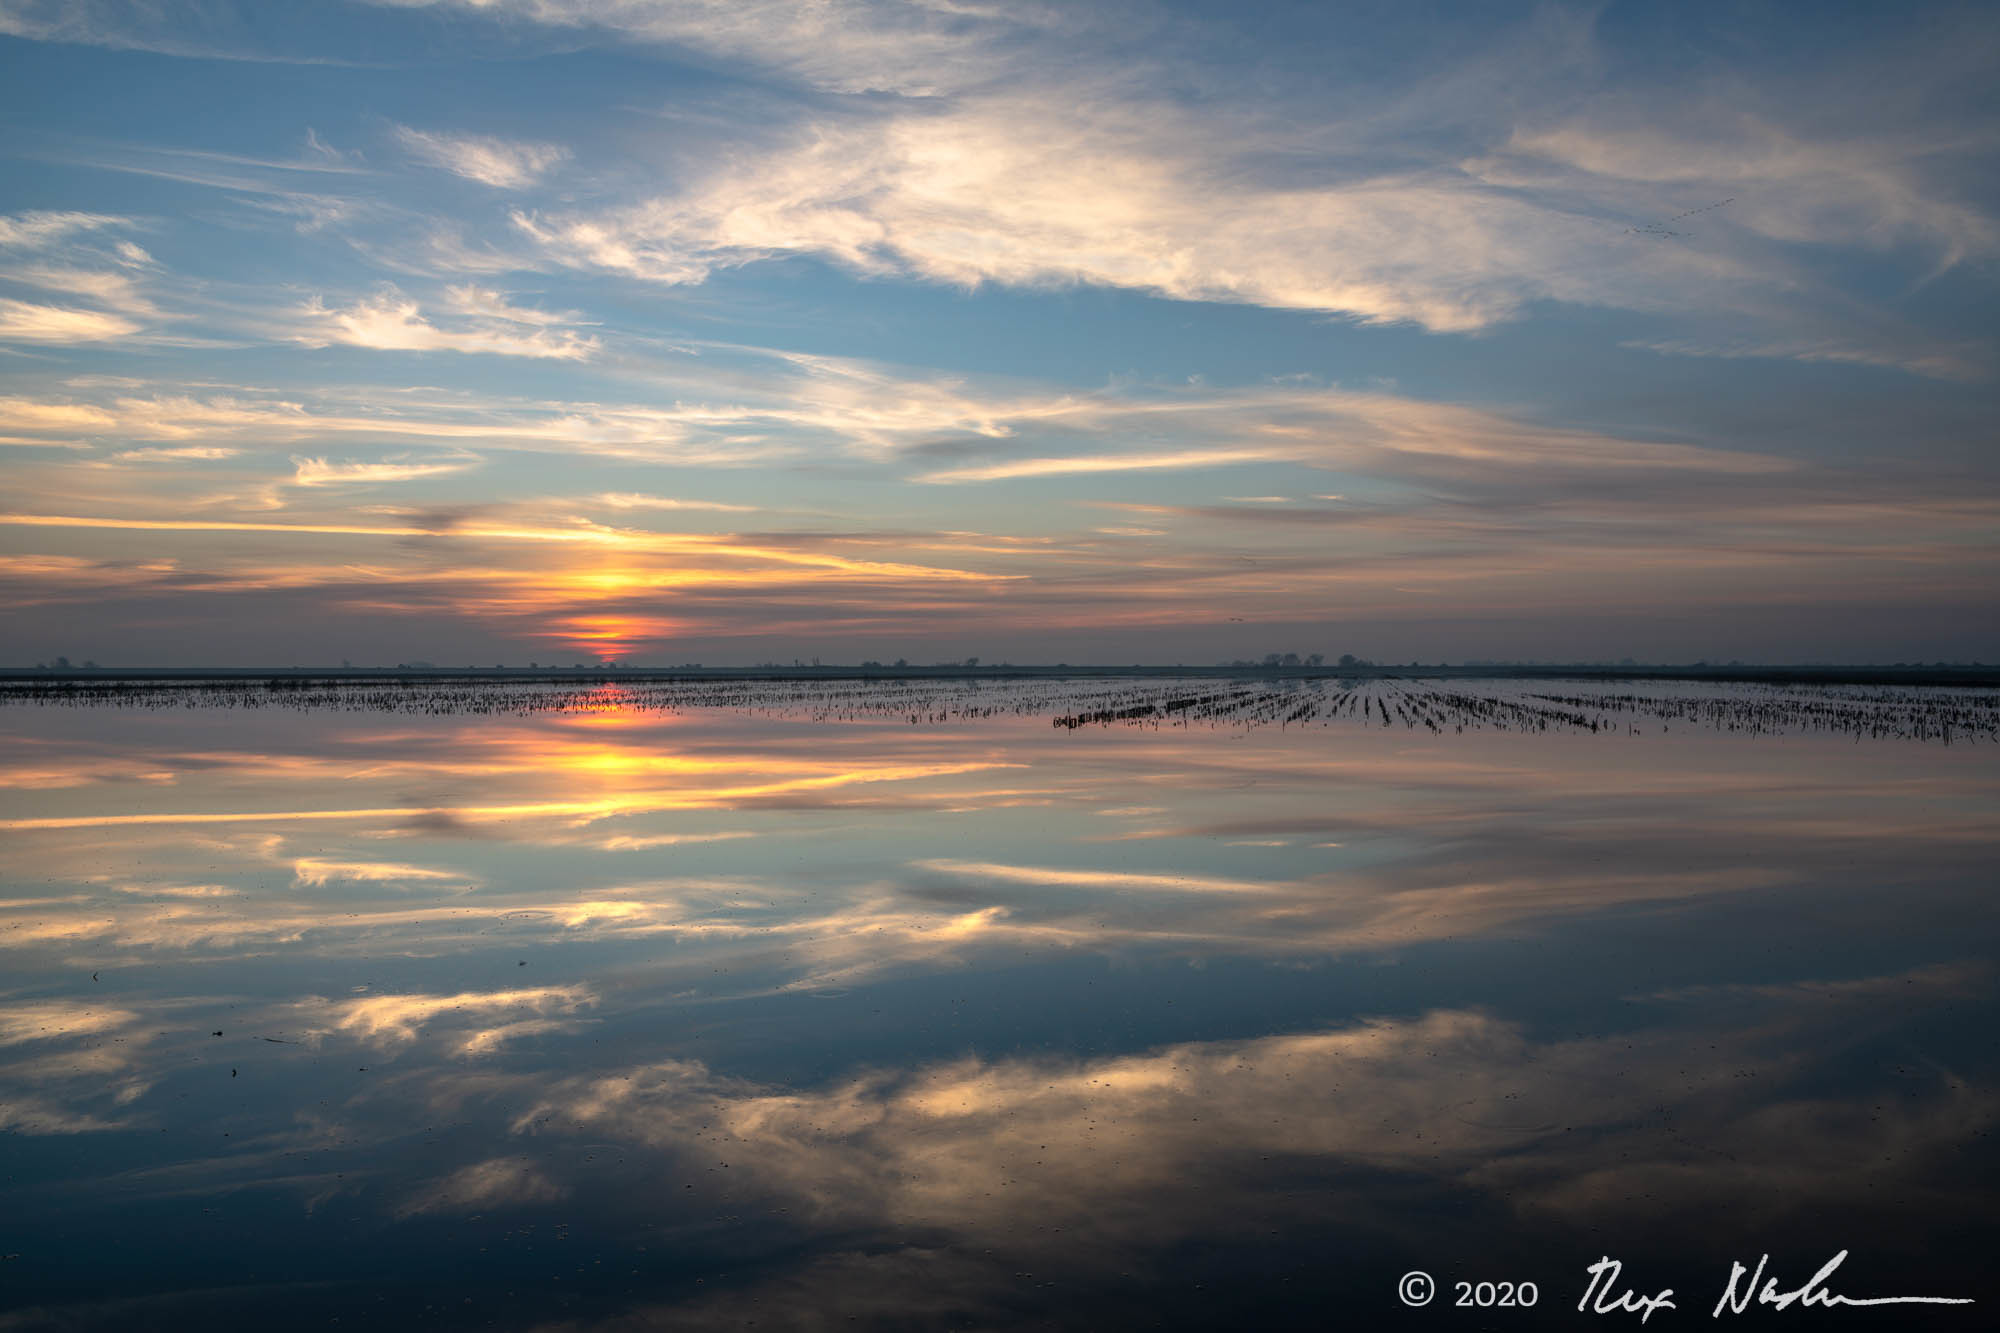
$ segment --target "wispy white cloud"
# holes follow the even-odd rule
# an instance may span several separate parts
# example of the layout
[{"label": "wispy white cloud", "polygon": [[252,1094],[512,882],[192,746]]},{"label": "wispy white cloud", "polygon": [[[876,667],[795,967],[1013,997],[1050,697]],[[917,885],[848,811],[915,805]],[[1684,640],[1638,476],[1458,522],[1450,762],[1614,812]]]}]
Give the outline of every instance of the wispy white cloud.
[{"label": "wispy white cloud", "polygon": [[1948,342],[1899,339],[1867,340],[1815,337],[1730,339],[1726,337],[1630,340],[1621,345],[1669,356],[1730,359],[1765,359],[1875,366],[1902,370],[1932,379],[1974,381],[1989,377],[1992,348],[1975,343],[1953,344]]},{"label": "wispy white cloud", "polygon": [[[406,398],[398,401],[364,393],[311,402],[249,389],[209,396],[123,394],[99,403],[0,395],[0,431],[18,432],[25,442],[72,448],[78,434],[109,440],[230,440],[248,449],[359,437],[380,441],[479,443],[483,446],[727,466],[747,466],[793,449],[771,438],[770,409],[752,405],[656,407],[650,405]],[[834,431],[846,417],[833,415],[821,428]],[[759,424],[766,429],[746,439],[745,430]]]},{"label": "wispy white cloud", "polygon": [[[788,457],[887,468],[932,485],[1300,465],[1468,499],[1528,494],[1536,485],[1605,487],[1645,476],[1655,488],[1671,477],[1678,493],[1724,478],[1784,477],[1799,467],[1785,458],[1543,423],[1488,408],[1292,382],[1240,388],[1119,386],[1093,391],[929,375],[872,363],[731,349],[687,359],[664,383],[718,396],[644,404],[564,403],[419,392],[383,398],[344,392],[310,403],[245,390],[203,398],[112,392],[60,399],[0,398],[0,433],[29,442],[127,442],[130,461],[166,460],[169,455],[131,453],[132,448],[239,449],[262,455],[286,444],[295,469],[286,483],[308,488],[411,480],[462,471],[496,448],[734,468]],[[585,489],[558,508],[732,514],[759,507],[691,495]],[[1250,494],[1206,517],[1261,515],[1301,523],[1337,517],[1362,521],[1365,507],[1338,514]],[[378,447],[448,444],[460,452],[340,456],[356,438]],[[1158,535],[1150,514],[1112,536]]]},{"label": "wispy white cloud", "polygon": [[788,0],[615,0],[607,5],[589,0],[374,0],[392,6],[453,8],[565,28],[595,29],[642,42],[678,46],[728,61],[777,68],[814,87],[842,93],[893,92],[911,96],[934,96],[995,77],[995,46],[1069,29],[1063,7],[1038,3],[995,5],[954,0],[819,0],[807,6]]},{"label": "wispy white cloud", "polygon": [[588,322],[578,312],[552,312],[512,304],[505,292],[469,284],[446,288],[447,303],[451,309],[460,314],[531,326],[572,326]]},{"label": "wispy white cloud", "polygon": [[1144,289],[1173,298],[1338,312],[1371,322],[1411,321],[1436,330],[1472,330],[1506,319],[1534,298],[1584,294],[1583,270],[1609,261],[1612,235],[1445,171],[1379,176],[1306,188],[1237,179],[1243,130],[1153,107],[1052,107],[1042,97],[996,95],[949,109],[814,125],[798,142],[712,176],[684,193],[597,215],[520,215],[520,227],[559,260],[668,283],[700,282],[713,271],[774,255],[814,252],[866,273],[902,272],[956,286],[1084,283]]},{"label": "wispy white cloud", "polygon": [[361,154],[356,150],[345,150],[338,148],[321,137],[316,129],[308,126],[304,140],[304,151],[313,158],[327,164],[345,167],[354,165],[361,160]]},{"label": "wispy white cloud", "polygon": [[645,509],[672,510],[694,510],[724,512],[756,512],[757,506],[629,493],[603,493],[593,497],[594,502],[618,510]]},{"label": "wispy white cloud", "polygon": [[[1739,186],[1734,176],[1709,184],[1600,173],[1572,161],[1531,181],[1506,166],[1560,149],[1606,171],[1621,164],[1584,155],[1580,135],[1519,136],[1485,157],[1392,171],[1263,181],[1241,158],[1267,131],[1209,107],[1198,118],[1170,107],[995,93],[920,112],[817,122],[789,145],[736,161],[679,193],[599,213],[519,214],[520,229],[560,262],[671,284],[700,283],[716,270],[784,254],[815,253],[864,273],[903,273],[955,286],[1085,284],[1135,288],[1179,299],[1334,312],[1368,323],[1409,322],[1437,332],[1468,332],[1520,317],[1537,300],[1624,308],[1658,314],[1726,311],[1739,321],[1779,331],[1800,311],[1876,360],[1921,365],[1923,338],[1845,313],[1807,269],[1787,260],[1783,245],[1831,243],[1879,251],[1906,243],[1928,247],[1934,264],[1993,254],[2000,232],[1983,216],[1864,153],[1820,145],[1797,177],[1764,182],[1765,202],[1716,219],[1701,245],[1633,237],[1617,225],[1626,215]],[[1677,141],[1681,161],[1731,155],[1729,142]],[[1838,194],[1844,214],[1814,200]]]},{"label": "wispy white cloud", "polygon": [[[1239,388],[1117,386],[1095,391],[941,376],[859,360],[737,350],[656,371],[658,382],[689,397],[650,404],[573,403],[410,395],[365,404],[344,399],[322,404],[244,393],[205,398],[127,394],[92,402],[0,397],[0,431],[242,444],[359,435],[737,466],[772,457],[843,459],[896,466],[933,483],[1294,463],[1435,483],[1478,475],[1781,474],[1794,465],[1778,457],[1541,423],[1492,408],[1292,382]],[[614,509],[717,509],[716,501],[607,490],[594,501]],[[1274,513],[1289,506],[1258,503]]]},{"label": "wispy white cloud", "polygon": [[1673,108],[1664,119],[1657,105],[1616,98],[1587,118],[1539,129],[1517,128],[1491,160],[1470,165],[1511,182],[1535,172],[1537,185],[1548,186],[1550,171],[1565,173],[1564,187],[1621,190],[1628,206],[1643,187],[1671,187],[1680,198],[1705,188],[1730,197],[1729,212],[1707,211],[1681,225],[1691,232],[1746,229],[1772,240],[1856,246],[1878,251],[1909,243],[1932,250],[1944,267],[2000,249],[2000,225],[1979,210],[1939,189],[1924,161],[1970,145],[1907,137],[1896,129],[1815,137],[1755,113],[1696,99]]},{"label": "wispy white cloud", "polygon": [[[858,360],[719,346],[681,355],[649,368],[647,379],[659,390],[647,401],[605,402],[459,396],[433,392],[382,394],[354,390],[301,396],[234,388],[200,397],[185,393],[136,394],[140,382],[101,385],[114,393],[88,403],[22,396],[0,397],[0,431],[88,433],[157,440],[213,440],[226,433],[238,442],[268,445],[359,434],[384,439],[465,441],[511,448],[543,448],[605,456],[739,467],[789,455],[851,456],[882,460],[923,440],[954,436],[1001,440],[1036,423],[1058,421],[1088,405],[1066,393],[1038,388],[979,386],[964,379]],[[500,341],[553,336],[496,319],[483,327],[469,317],[447,333]],[[307,332],[293,335],[310,342],[325,341],[334,312],[320,308]]]},{"label": "wispy white cloud", "polygon": [[[1491,409],[1334,388],[1275,385],[1235,391],[1189,390],[1163,395],[1074,395],[1054,419],[1085,445],[1068,454],[1019,456],[919,473],[915,479],[932,483],[960,483],[1100,473],[1218,468],[1260,463],[1292,463],[1353,470],[1385,477],[1439,481],[1508,472],[1544,475],[1652,471],[1733,474],[1783,473],[1794,466],[1781,458],[1672,443],[1638,441],[1579,429],[1534,423]],[[1176,435],[1190,442],[1174,449],[1120,449],[1114,442],[1140,435],[1153,440]],[[1263,512],[1284,513],[1282,497],[1238,497]]]},{"label": "wispy white cloud", "polygon": [[419,160],[462,177],[499,189],[518,189],[526,187],[571,156],[570,151],[559,145],[502,139],[490,136],[422,131],[399,125],[393,133],[402,147]]},{"label": "wispy white cloud", "polygon": [[131,225],[131,219],[122,216],[71,211],[32,211],[11,215],[0,215],[0,246],[23,249],[44,249],[82,233]]},{"label": "wispy white cloud", "polygon": [[[1606,79],[1604,53],[1588,13],[1554,6],[1495,34],[1485,55],[1408,71],[1342,67],[1339,78],[1255,80],[1256,95],[1168,96],[1159,91],[1199,77],[1198,32],[1101,10],[900,3],[658,3],[593,6],[570,0],[402,0],[608,33],[761,69],[817,90],[903,92],[898,103],[814,102],[787,130],[768,127],[689,163],[675,191],[609,208],[520,213],[519,229],[553,261],[680,285],[772,256],[813,254],[867,274],[898,273],[956,286],[1094,284],[1466,333],[1524,317],[1541,301],[1727,320],[1757,329],[1764,354],[1784,355],[1806,323],[1859,359],[1925,373],[1963,373],[1967,358],[1928,346],[1922,331],[1869,317],[1800,246],[1910,259],[1928,274],[2000,252],[2000,225],[1962,184],[1995,136],[1975,112],[1953,137],[1912,129],[1910,117],[1853,115],[1851,89],[1837,78],[1790,74],[1749,85]],[[1736,195],[1691,241],[1631,235],[1630,227]],[[1937,53],[1921,43],[1890,58],[1915,72]]]},{"label": "wispy white cloud", "polygon": [[590,845],[599,850],[612,852],[650,850],[662,847],[757,838],[759,834],[748,831],[720,831],[707,833],[647,835],[616,835],[591,842]]},{"label": "wispy white cloud", "polygon": [[163,4],[156,0],[0,0],[0,35],[29,40],[94,46],[115,50],[142,51],[195,60],[306,65],[335,65],[357,63],[326,53],[323,40],[328,29],[309,24],[311,38],[288,52],[284,24],[267,21],[257,6],[225,3]]},{"label": "wispy white cloud", "polygon": [[156,447],[125,450],[112,454],[106,461],[113,463],[146,463],[193,461],[215,461],[236,457],[243,451],[232,448],[213,446],[187,446],[183,447]]},{"label": "wispy white cloud", "polygon": [[313,347],[333,343],[389,351],[443,351],[565,360],[584,360],[600,350],[600,340],[568,329],[522,331],[521,325],[556,322],[551,318],[532,318],[537,313],[510,309],[497,316],[486,313],[460,320],[458,327],[441,327],[425,317],[417,303],[392,289],[342,308],[329,308],[316,299],[302,310],[305,327],[294,339]]},{"label": "wispy white cloud", "polygon": [[83,403],[42,401],[18,396],[0,397],[0,428],[15,430],[70,432],[101,430],[115,426],[120,418],[112,412],[98,406]]},{"label": "wispy white cloud", "polygon": [[0,281],[54,295],[63,304],[46,304],[15,299],[0,301],[0,339],[53,344],[79,344],[113,341],[161,345],[175,340],[144,332],[146,326],[168,318],[151,291],[167,274],[145,249],[114,232],[138,225],[134,219],[104,214],[43,211],[0,217]]},{"label": "wispy white cloud", "polygon": [[421,479],[461,472],[473,467],[480,461],[476,455],[465,454],[419,461],[337,462],[315,457],[294,457],[295,472],[290,484],[308,488],[379,484]]},{"label": "wispy white cloud", "polygon": [[0,341],[54,344],[73,344],[112,341],[138,333],[142,326],[130,318],[110,313],[36,304],[10,299],[0,299]]},{"label": "wispy white cloud", "polygon": [[1197,448],[1167,452],[1137,453],[1093,453],[1068,456],[1018,459],[1006,462],[932,472],[920,476],[918,480],[934,483],[970,482],[1129,471],[1202,469],[1281,460],[1284,454],[1267,450]]},{"label": "wispy white cloud", "polygon": [[3,276],[13,281],[69,296],[82,298],[124,314],[145,317],[158,317],[159,308],[140,289],[138,281],[131,273],[44,265],[30,265],[6,271]]}]

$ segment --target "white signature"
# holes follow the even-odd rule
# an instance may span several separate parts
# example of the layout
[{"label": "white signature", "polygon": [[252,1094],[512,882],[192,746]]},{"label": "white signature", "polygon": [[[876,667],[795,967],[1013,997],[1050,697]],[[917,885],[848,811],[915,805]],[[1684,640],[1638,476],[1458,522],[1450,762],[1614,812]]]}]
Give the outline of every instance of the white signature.
[{"label": "white signature", "polygon": [[[1733,1261],[1728,1281],[1710,1316],[1719,1319],[1724,1313],[1743,1314],[1755,1306],[1771,1306],[1777,1309],[1850,1306],[1859,1307],[1904,1304],[1967,1305],[1974,1303],[1970,1298],[1919,1296],[1852,1297],[1826,1289],[1828,1281],[1850,1253],[1843,1249],[1821,1266],[1804,1284],[1789,1290],[1782,1289],[1777,1278],[1765,1278],[1769,1255],[1761,1256],[1753,1271]],[[1577,1310],[1596,1314],[1637,1313],[1644,1325],[1656,1311],[1676,1309],[1672,1287],[1648,1296],[1628,1287],[1621,1290],[1622,1262],[1606,1256],[1585,1268],[1590,1277]]]}]

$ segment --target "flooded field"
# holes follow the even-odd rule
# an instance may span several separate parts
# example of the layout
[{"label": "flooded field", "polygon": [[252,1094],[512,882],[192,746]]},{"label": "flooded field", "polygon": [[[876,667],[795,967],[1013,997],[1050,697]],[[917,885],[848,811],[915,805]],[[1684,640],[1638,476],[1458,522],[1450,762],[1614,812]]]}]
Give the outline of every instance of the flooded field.
[{"label": "flooded field", "polygon": [[890,719],[932,724],[999,717],[1048,717],[1060,728],[1102,725],[1251,727],[1350,723],[1463,734],[1468,730],[1625,732],[1668,728],[1673,724],[1755,734],[1810,732],[1962,743],[2000,741],[2000,689],[1976,688],[1735,684],[1648,680],[1412,678],[1148,679],[668,680],[626,685],[397,680],[363,683],[302,679],[0,683],[0,706],[164,708],[277,708],[440,715],[557,712],[674,712],[715,709],[819,721]]},{"label": "flooded field", "polygon": [[[1353,681],[1182,680],[17,686],[0,694],[0,1328],[933,1329],[1638,1326],[1638,1301],[1674,1292],[1647,1327],[1708,1325],[1737,1262],[1794,1291],[1845,1250],[1820,1291],[1980,1303],[1723,1308],[1722,1321],[1973,1329],[1992,1307],[1999,1070],[1995,888],[2000,696],[1989,690],[1414,678]],[[1429,1306],[1408,1304],[1413,1272],[1435,1279]]]}]

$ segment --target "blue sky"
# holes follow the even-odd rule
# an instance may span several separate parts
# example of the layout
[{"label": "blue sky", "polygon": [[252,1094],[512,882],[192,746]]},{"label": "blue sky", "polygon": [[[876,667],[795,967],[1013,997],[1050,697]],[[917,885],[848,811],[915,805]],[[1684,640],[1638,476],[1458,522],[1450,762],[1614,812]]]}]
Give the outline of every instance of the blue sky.
[{"label": "blue sky", "polygon": [[1994,502],[1995,15],[1982,7],[1086,4],[457,0],[291,6],[0,2],[7,193],[0,200],[0,629],[11,659],[141,664],[951,659],[1202,662],[1288,650],[1402,659],[1993,660]]}]

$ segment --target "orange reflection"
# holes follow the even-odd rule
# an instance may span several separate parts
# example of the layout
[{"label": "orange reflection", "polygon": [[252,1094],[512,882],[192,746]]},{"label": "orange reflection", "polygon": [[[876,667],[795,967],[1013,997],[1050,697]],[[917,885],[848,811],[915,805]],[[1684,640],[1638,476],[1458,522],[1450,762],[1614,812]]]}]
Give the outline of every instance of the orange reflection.
[{"label": "orange reflection", "polygon": [[549,720],[560,726],[617,731],[673,725],[676,715],[658,710],[649,710],[639,706],[638,694],[626,686],[606,684],[591,690],[563,712],[552,716]]},{"label": "orange reflection", "polygon": [[[860,783],[913,781],[1026,765],[995,761],[862,765],[794,765],[791,776],[713,787],[632,789],[596,799],[484,804],[271,810],[194,811],[102,814],[0,820],[0,830],[20,831],[151,825],[371,820],[387,822],[424,814],[488,820],[508,820],[535,817],[566,817],[581,825],[612,817],[667,811],[728,808],[739,802],[832,789]],[[601,748],[540,765],[546,771],[574,776],[593,775],[602,778],[657,775],[700,776],[723,771],[769,772],[773,765],[760,761],[707,761],[661,756],[624,755]]]}]

